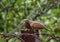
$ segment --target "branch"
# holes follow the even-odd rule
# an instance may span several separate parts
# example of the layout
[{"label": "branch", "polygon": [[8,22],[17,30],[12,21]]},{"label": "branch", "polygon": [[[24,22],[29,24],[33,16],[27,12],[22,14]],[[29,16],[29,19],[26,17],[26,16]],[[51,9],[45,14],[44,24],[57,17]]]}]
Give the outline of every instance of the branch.
[{"label": "branch", "polygon": [[[41,41],[42,40],[38,39],[40,38],[35,35],[38,33],[32,34],[27,33],[23,33],[19,35],[13,34],[0,34],[0,36],[7,37],[15,37],[25,42],[21,37],[23,35],[31,35],[35,38],[36,38]],[[52,37],[48,39],[47,42],[51,40],[52,39],[56,40],[57,41],[58,41],[57,38],[60,38],[59,36],[52,35],[44,33],[42,34],[38,34],[41,35],[47,36],[50,37],[48,36]]]},{"label": "branch", "polygon": [[10,34],[0,34],[0,36],[2,36],[6,38],[9,37],[14,37],[19,38],[17,39],[24,41],[22,42],[26,42],[20,37],[22,35]]}]

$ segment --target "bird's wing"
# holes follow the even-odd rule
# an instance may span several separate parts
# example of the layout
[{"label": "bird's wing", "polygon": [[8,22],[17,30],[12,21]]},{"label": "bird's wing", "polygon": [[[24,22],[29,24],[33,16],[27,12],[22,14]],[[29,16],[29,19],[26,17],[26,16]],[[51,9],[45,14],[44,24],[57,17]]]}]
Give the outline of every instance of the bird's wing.
[{"label": "bird's wing", "polygon": [[34,22],[30,24],[30,26],[36,29],[37,27],[37,29],[41,29],[43,26],[44,25],[39,22]]}]

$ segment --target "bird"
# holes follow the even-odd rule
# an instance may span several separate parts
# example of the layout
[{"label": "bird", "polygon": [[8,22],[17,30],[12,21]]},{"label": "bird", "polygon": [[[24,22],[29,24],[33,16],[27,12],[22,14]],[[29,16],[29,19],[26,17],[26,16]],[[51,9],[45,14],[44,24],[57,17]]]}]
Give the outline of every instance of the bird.
[{"label": "bird", "polygon": [[37,30],[41,29],[45,29],[45,30],[49,31],[46,26],[42,23],[37,21],[33,21],[28,19],[24,19],[23,22],[23,23],[25,27],[25,28],[30,29]]}]

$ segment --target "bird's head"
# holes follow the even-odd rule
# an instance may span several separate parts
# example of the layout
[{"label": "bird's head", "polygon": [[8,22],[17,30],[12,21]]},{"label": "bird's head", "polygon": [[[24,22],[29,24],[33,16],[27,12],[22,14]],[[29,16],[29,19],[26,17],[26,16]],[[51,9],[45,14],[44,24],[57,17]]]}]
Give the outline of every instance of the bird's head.
[{"label": "bird's head", "polygon": [[28,19],[24,19],[23,22],[23,24],[29,23],[29,20]]}]

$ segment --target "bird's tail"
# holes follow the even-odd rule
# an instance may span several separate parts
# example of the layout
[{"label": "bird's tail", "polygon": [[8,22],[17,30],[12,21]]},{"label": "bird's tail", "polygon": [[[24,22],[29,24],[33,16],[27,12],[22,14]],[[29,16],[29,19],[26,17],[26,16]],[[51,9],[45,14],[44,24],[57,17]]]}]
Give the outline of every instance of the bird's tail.
[{"label": "bird's tail", "polygon": [[45,30],[50,31],[49,28],[48,30],[46,26],[45,25]]}]

